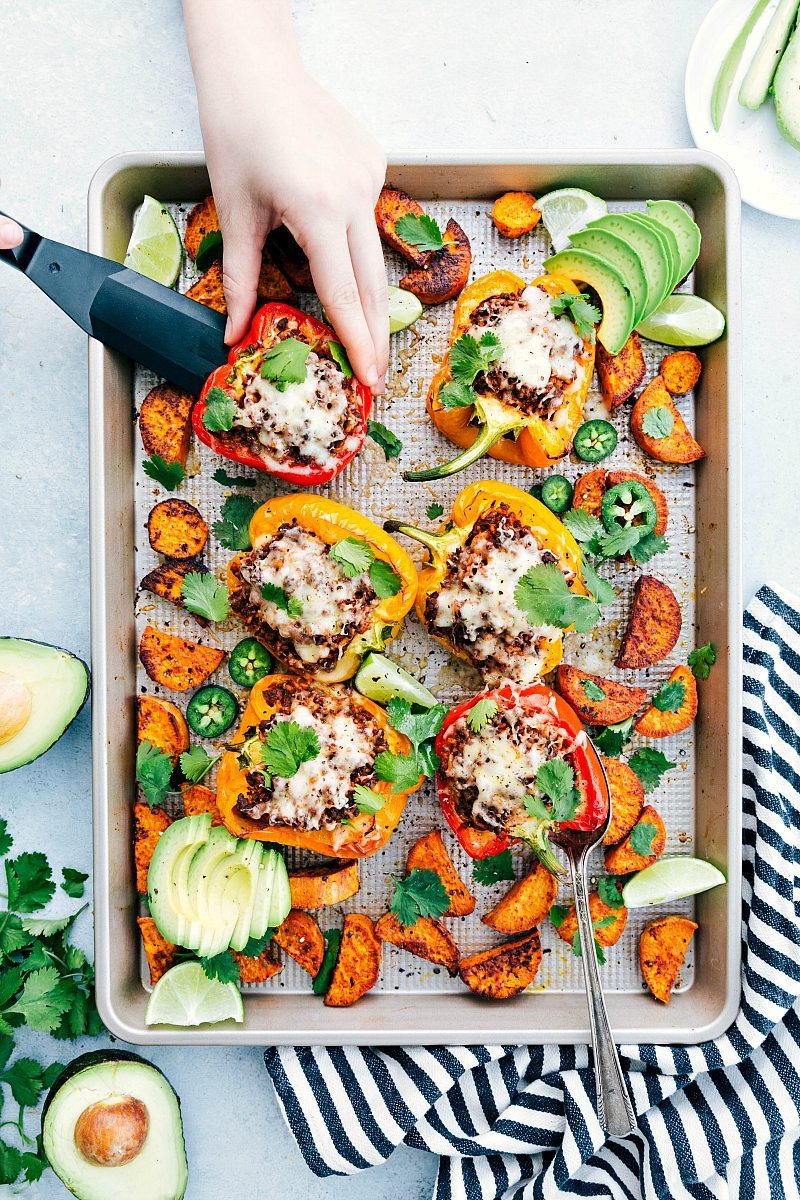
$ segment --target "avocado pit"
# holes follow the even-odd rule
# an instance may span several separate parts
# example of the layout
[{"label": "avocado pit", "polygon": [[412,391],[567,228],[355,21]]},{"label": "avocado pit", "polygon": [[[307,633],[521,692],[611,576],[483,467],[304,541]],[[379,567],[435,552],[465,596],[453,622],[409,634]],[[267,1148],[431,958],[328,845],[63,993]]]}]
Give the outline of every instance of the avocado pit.
[{"label": "avocado pit", "polygon": [[127,1164],[140,1154],[148,1135],[150,1123],[148,1109],[138,1098],[128,1095],[111,1095],[85,1108],[76,1121],[74,1133],[75,1144],[85,1159],[99,1166],[115,1167]]}]

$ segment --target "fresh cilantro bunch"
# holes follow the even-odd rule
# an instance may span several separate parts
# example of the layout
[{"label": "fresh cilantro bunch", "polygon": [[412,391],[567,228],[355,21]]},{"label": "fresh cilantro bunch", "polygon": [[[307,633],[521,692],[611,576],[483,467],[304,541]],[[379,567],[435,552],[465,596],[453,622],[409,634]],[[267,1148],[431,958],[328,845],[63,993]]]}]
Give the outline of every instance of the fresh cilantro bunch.
[{"label": "fresh cilantro bunch", "polygon": [[501,357],[503,350],[502,344],[494,332],[487,330],[479,340],[469,334],[462,334],[451,346],[449,354],[449,362],[452,379],[440,391],[438,397],[439,403],[446,409],[469,406],[476,401],[476,393],[473,386],[475,378],[480,374],[488,371],[492,364]]},{"label": "fresh cilantro bunch", "polygon": [[437,918],[448,910],[450,903],[450,899],[439,875],[434,870],[427,868],[414,868],[405,878],[395,880],[395,887],[390,906],[390,910],[403,926],[412,926],[421,918]]},{"label": "fresh cilantro bunch", "polygon": [[414,787],[420,775],[429,776],[434,774],[440,764],[434,748],[434,739],[440,730],[447,712],[445,706],[437,704],[421,713],[413,713],[410,703],[399,698],[392,698],[385,707],[391,726],[407,737],[411,743],[411,751],[409,755],[397,754],[389,750],[381,751],[376,757],[374,767],[377,778],[391,783],[393,792],[400,792]]},{"label": "fresh cilantro bunch", "polygon": [[556,317],[568,314],[571,318],[579,337],[584,340],[595,341],[595,326],[600,322],[602,315],[601,311],[594,305],[590,303],[588,294],[583,293],[577,294],[565,292],[551,298],[551,310]]}]

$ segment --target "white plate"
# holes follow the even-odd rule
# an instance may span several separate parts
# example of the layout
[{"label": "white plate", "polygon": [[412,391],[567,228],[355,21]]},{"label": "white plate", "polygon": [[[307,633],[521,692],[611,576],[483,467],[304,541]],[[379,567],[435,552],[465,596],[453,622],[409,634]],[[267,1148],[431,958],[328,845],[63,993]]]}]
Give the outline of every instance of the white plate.
[{"label": "white plate", "polygon": [[743,201],[763,211],[792,219],[800,219],[800,152],[778,133],[773,102],[771,97],[755,112],[738,104],[739,87],[775,5],[767,8],[750,37],[735,77],[720,131],[714,130],[711,114],[711,98],[716,76],[725,55],[744,24],[755,0],[718,0],[701,25],[690,52],[685,77],[685,108],[693,138],[698,147],[718,154],[730,164],[739,179]]}]

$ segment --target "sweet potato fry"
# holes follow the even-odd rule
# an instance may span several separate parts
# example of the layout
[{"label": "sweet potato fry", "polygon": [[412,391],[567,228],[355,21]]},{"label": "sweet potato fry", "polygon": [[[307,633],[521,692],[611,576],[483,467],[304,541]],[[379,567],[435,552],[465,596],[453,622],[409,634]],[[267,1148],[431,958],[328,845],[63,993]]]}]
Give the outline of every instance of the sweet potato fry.
[{"label": "sweet potato fry", "polygon": [[506,192],[495,201],[492,211],[492,220],[501,235],[506,238],[518,238],[533,230],[541,218],[541,212],[536,206],[536,198],[529,192]]},{"label": "sweet potato fry", "polygon": [[474,993],[492,999],[506,999],[518,995],[533,982],[542,960],[541,944],[538,930],[534,930],[529,934],[509,941],[467,958],[462,958],[459,971],[460,978]]},{"label": "sweet potato fry", "polygon": [[451,976],[458,974],[460,955],[456,943],[442,922],[431,918],[421,917],[412,926],[403,926],[393,913],[385,913],[375,925],[375,933],[381,941],[385,941],[405,950],[416,956],[445,967]]},{"label": "sweet potato fry", "polygon": [[314,293],[315,289],[308,258],[287,228],[282,225],[269,234],[266,241],[267,249],[277,267],[297,292]]},{"label": "sweet potato fry", "polygon": [[284,965],[272,954],[269,944],[263,952],[256,957],[247,956],[239,952],[230,951],[239,966],[241,984],[255,984],[265,982],[282,971]]},{"label": "sweet potato fry", "polygon": [[187,253],[191,260],[195,261],[203,239],[208,233],[219,230],[220,226],[215,203],[213,196],[208,196],[192,208],[188,214],[184,237],[184,242]]},{"label": "sweet potato fry", "polygon": [[149,541],[153,550],[169,558],[182,560],[193,559],[202,552],[208,537],[208,526],[198,510],[185,500],[170,498],[155,505],[148,517],[147,525]]},{"label": "sweet potato fry", "polygon": [[[560,664],[555,679],[555,689],[575,710],[586,724],[597,726],[616,724],[634,715],[646,701],[647,694],[644,688],[631,687],[581,670],[568,664]],[[603,698],[593,698],[597,693],[596,688],[604,693]]]},{"label": "sweet potato fry", "polygon": [[158,929],[152,917],[148,916],[138,916],[137,920],[149,969],[151,984],[155,985],[158,981],[174,964],[177,947],[165,939]]},{"label": "sweet potato fry", "polygon": [[305,910],[315,910],[341,903],[355,895],[359,889],[359,878],[357,861],[335,861],[290,872],[290,880],[292,907]]},{"label": "sweet potato fry", "polygon": [[403,240],[396,232],[395,226],[398,220],[405,215],[420,216],[424,214],[424,208],[407,193],[389,186],[383,186],[375,209],[375,219],[381,239],[417,267],[424,267],[431,257],[431,252],[421,250]]},{"label": "sweet potato fry", "polygon": [[[626,926],[629,911],[624,905],[614,908],[604,903],[597,892],[593,890],[588,897],[590,914],[595,930],[595,936],[600,945],[604,948],[610,947],[618,942]],[[562,922],[556,928],[557,935],[567,943],[571,945],[578,928],[577,915],[574,904],[570,904]]]},{"label": "sweet potato fry", "polygon": [[[209,268],[186,292],[187,296],[223,314],[228,313],[223,287],[223,264],[217,259]],[[258,283],[257,304],[260,306],[271,301],[292,302],[295,297],[292,287],[280,271],[269,253],[265,251],[262,261]]]},{"label": "sweet potato fry", "polygon": [[160,384],[149,392],[142,403],[138,420],[143,445],[147,456],[158,455],[168,462],[178,461],[185,467],[189,446],[191,429],[190,418],[194,400],[192,396],[167,384]]},{"label": "sweet potato fry", "polygon": [[610,488],[625,481],[634,480],[643,484],[647,488],[655,506],[657,515],[657,520],[653,531],[654,535],[663,535],[667,528],[669,512],[667,501],[663,492],[648,476],[636,472],[625,470],[615,470],[607,472],[606,479],[606,488]]},{"label": "sweet potato fry", "polygon": [[606,471],[600,467],[593,470],[586,472],[576,480],[572,503],[574,508],[580,508],[599,519],[600,519],[602,498],[606,490]]},{"label": "sweet potato fry", "polygon": [[[705,457],[705,452],[689,431],[661,376],[657,376],[646,387],[635,402],[631,414],[631,428],[636,442],[651,458],[667,463],[684,464],[694,462]],[[645,432],[645,417],[648,412],[657,409],[664,409],[673,417],[670,432],[665,436],[657,437]]]},{"label": "sweet potato fry", "polygon": [[372,921],[366,914],[350,913],[345,916],[340,950],[329,988],[324,1001],[326,1006],[345,1007],[354,1003],[375,985],[379,974],[381,959],[381,942],[376,935]]},{"label": "sweet potato fry", "polygon": [[611,799],[611,818],[609,827],[603,840],[603,845],[614,845],[620,842],[630,831],[640,818],[645,802],[645,793],[643,785],[633,770],[619,759],[600,756],[608,781]]},{"label": "sweet potato fry", "polygon": [[190,786],[186,785],[182,789],[182,793],[185,817],[194,816],[209,813],[212,818],[212,827],[222,825],[223,821],[217,805],[215,792],[202,784],[195,784]]},{"label": "sweet potato fry", "polygon": [[556,878],[537,861],[527,874],[515,882],[506,894],[481,919],[483,923],[499,932],[510,935],[523,933],[539,925],[546,916],[555,900],[558,888]]},{"label": "sweet potato fry", "polygon": [[701,375],[702,365],[697,355],[689,350],[681,350],[669,354],[662,360],[660,372],[669,393],[674,397],[684,396],[695,387]]},{"label": "sweet potato fry", "polygon": [[142,695],[137,698],[137,744],[146,741],[168,755],[175,766],[180,754],[189,748],[189,731],[183,712],[172,702],[148,695]]},{"label": "sweet potato fry", "polygon": [[[140,583],[140,588],[168,600],[179,607],[185,608],[182,591],[183,582],[187,574],[192,572],[207,573],[207,569],[204,565],[190,560],[184,561],[175,561],[163,562],[144,576]],[[197,624],[204,628],[210,624],[207,618],[191,613]]]},{"label": "sweet potato fry", "polygon": [[411,872],[415,868],[434,870],[439,876],[449,896],[450,904],[443,916],[463,916],[472,913],[475,907],[475,900],[460,877],[444,844],[441,834],[437,829],[417,840],[409,851],[407,859],[407,871]]},{"label": "sweet potato fry", "polygon": [[616,661],[617,666],[626,669],[638,669],[650,666],[666,657],[674,647],[680,634],[682,621],[680,607],[676,598],[667,584],[649,575],[641,575],[637,581],[634,590],[632,608]]},{"label": "sweet potato fry", "polygon": [[618,355],[610,355],[600,343],[597,344],[595,362],[602,396],[613,412],[617,408],[627,401],[639,386],[644,378],[646,371],[646,366],[639,336],[634,330]]},{"label": "sweet potato fry", "polygon": [[688,728],[695,719],[698,709],[698,694],[696,680],[688,666],[680,665],[673,670],[667,684],[683,685],[683,698],[675,711],[662,710],[652,703],[637,721],[634,727],[637,733],[646,738],[660,738],[679,733]]},{"label": "sweet potato fry", "polygon": [[[624,875],[641,870],[653,864],[663,853],[666,842],[666,832],[662,818],[652,806],[646,805],[642,810],[638,820],[627,836],[617,845],[607,850],[605,857],[605,866],[609,872],[619,875]],[[649,844],[650,852],[646,854],[639,853],[634,847],[634,842],[638,843],[640,837],[643,844]]]},{"label": "sweet potato fry", "polygon": [[184,692],[200,685],[217,669],[224,657],[224,650],[187,640],[148,625],[143,632],[139,647],[139,657],[149,677],[159,684],[172,690]]},{"label": "sweet potato fry", "polygon": [[147,876],[150,863],[160,836],[172,823],[171,818],[157,808],[151,809],[147,803],[137,801],[134,805],[134,848],[137,892],[141,895],[147,894]]},{"label": "sweet potato fry", "polygon": [[691,940],[698,926],[688,918],[678,915],[669,915],[656,919],[648,924],[642,932],[639,943],[639,961],[644,981],[655,998],[664,1003],[668,1003]]},{"label": "sweet potato fry", "polygon": [[317,974],[323,961],[325,946],[324,937],[316,920],[307,913],[297,909],[292,909],[281,925],[274,931],[273,941],[313,977]]},{"label": "sweet potato fry", "polygon": [[426,267],[413,270],[401,279],[400,287],[415,294],[421,302],[427,305],[437,305],[453,298],[460,293],[468,281],[471,264],[471,249],[468,236],[452,218],[447,224],[443,237],[445,245],[441,250],[432,253]]}]

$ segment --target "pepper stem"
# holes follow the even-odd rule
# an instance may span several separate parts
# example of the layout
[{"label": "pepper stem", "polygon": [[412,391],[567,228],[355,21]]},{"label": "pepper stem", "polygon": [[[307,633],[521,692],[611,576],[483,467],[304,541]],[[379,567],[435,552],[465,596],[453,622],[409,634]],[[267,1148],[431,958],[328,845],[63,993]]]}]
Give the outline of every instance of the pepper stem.
[{"label": "pepper stem", "polygon": [[549,837],[549,833],[553,826],[552,822],[538,819],[530,819],[510,830],[512,836],[524,841],[535,853],[544,867],[552,874],[560,877],[566,873],[564,868],[554,853]]},{"label": "pepper stem", "polygon": [[473,443],[450,461],[429,469],[420,471],[403,471],[403,478],[407,481],[428,481],[448,477],[464,469],[479,459],[503,436],[519,425],[516,419],[513,424],[506,425],[486,424],[481,428]]},{"label": "pepper stem", "polygon": [[383,530],[392,533],[400,533],[423,545],[432,552],[436,551],[446,536],[445,534],[435,534],[395,520],[386,520],[383,524]]}]

